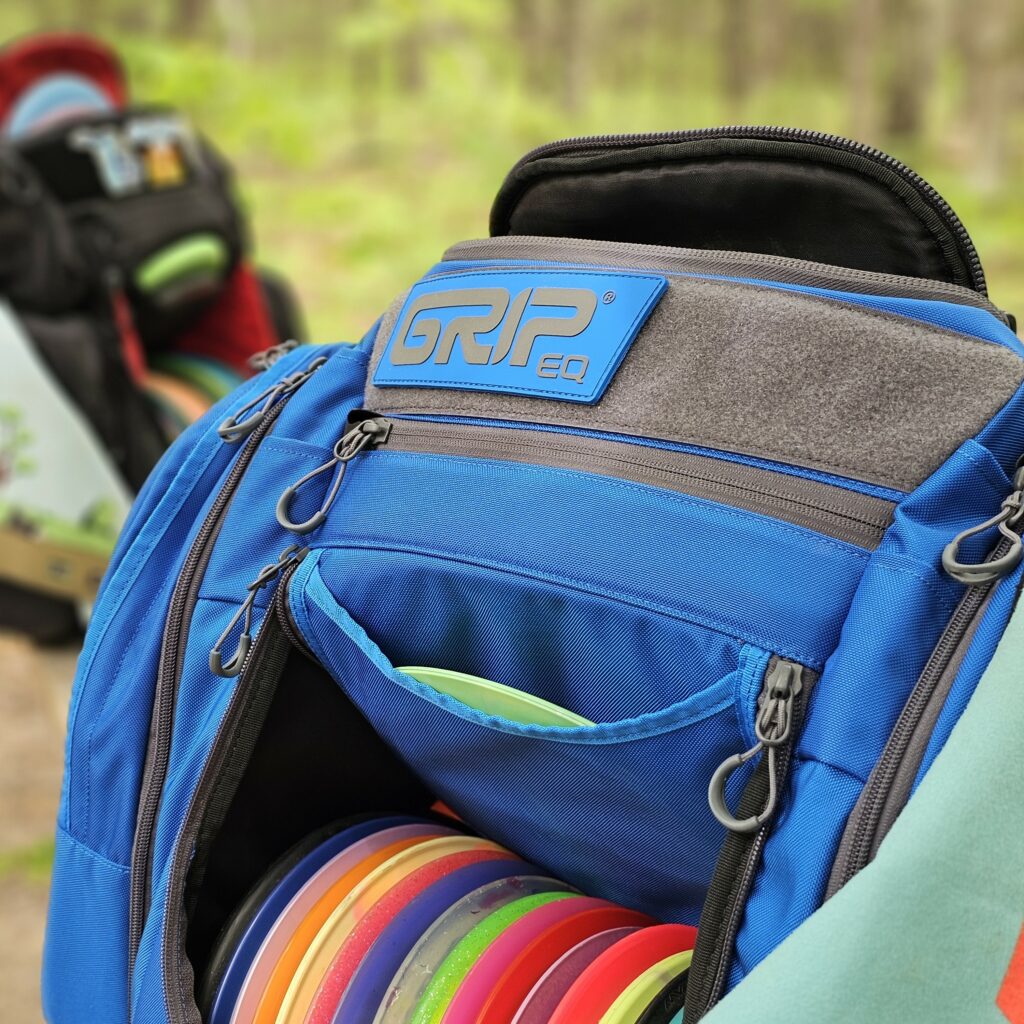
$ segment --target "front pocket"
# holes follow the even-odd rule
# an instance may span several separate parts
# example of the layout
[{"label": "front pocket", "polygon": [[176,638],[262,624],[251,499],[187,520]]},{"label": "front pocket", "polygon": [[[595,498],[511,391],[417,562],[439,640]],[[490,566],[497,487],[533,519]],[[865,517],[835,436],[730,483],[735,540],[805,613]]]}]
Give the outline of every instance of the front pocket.
[{"label": "front pocket", "polygon": [[[320,570],[320,556],[313,555],[302,564],[290,583],[289,602],[294,621],[312,650],[378,732],[435,793],[476,828],[583,890],[674,921],[696,923],[723,833],[707,805],[707,783],[723,759],[750,746],[750,725],[769,656],[763,649],[723,638],[715,657],[725,659],[709,678],[704,671],[708,661],[695,658],[680,667],[682,698],[643,713],[573,728],[527,725],[483,714],[394,669],[393,663],[335,597]],[[545,696],[561,689],[563,701],[583,688],[563,684],[571,674],[564,666],[522,658],[518,678],[500,680]],[[433,635],[411,621],[403,631],[401,614],[387,635],[405,634],[396,644],[406,656],[412,634],[419,641],[419,662],[431,664]],[[647,644],[655,651],[674,643],[678,622],[647,612]],[[731,780],[727,796],[734,801],[748,774],[742,769]],[[624,707],[634,702],[629,692],[620,694]],[[587,714],[577,700],[571,710]]]}]

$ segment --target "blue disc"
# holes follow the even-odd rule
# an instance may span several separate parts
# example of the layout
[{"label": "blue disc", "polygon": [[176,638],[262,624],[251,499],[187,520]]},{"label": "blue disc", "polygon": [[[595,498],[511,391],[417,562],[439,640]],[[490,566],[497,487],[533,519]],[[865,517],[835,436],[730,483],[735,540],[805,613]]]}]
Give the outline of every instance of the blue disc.
[{"label": "blue disc", "polygon": [[250,967],[264,940],[280,914],[303,885],[330,859],[352,844],[383,829],[401,825],[418,823],[424,819],[403,815],[350,819],[326,827],[306,837],[273,864],[234,911],[217,940],[200,989],[199,1006],[209,1008],[203,1018],[210,1024],[229,1024],[235,1004]]},{"label": "blue disc", "polygon": [[453,904],[478,888],[506,877],[538,874],[537,868],[516,859],[496,859],[468,865],[435,882],[409,902],[386,927],[370,948],[349,983],[333,1019],[333,1024],[366,1024],[373,1019],[395,976],[405,959],[428,928]]}]

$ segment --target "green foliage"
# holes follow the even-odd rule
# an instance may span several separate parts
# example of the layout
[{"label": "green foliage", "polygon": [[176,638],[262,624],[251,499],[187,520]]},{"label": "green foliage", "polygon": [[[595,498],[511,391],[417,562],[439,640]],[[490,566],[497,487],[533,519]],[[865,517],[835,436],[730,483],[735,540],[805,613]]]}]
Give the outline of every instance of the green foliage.
[{"label": "green foliage", "polygon": [[[97,14],[91,19],[124,52],[136,97],[183,107],[234,162],[253,219],[260,258],[289,274],[300,290],[316,340],[358,339],[390,299],[435,260],[449,242],[486,233],[489,203],[509,166],[532,146],[561,136],[735,123],[781,123],[861,136],[919,167],[962,213],[988,267],[994,299],[1010,307],[1024,307],[1024,196],[1014,183],[1014,160],[1024,152],[1019,63],[1012,59],[999,137],[1007,141],[1007,157],[996,174],[979,167],[979,137],[966,96],[985,85],[983,64],[965,62],[953,0],[903,0],[923,29],[933,14],[943,22],[942,39],[923,33],[921,45],[939,49],[921,123],[909,139],[887,140],[882,115],[894,87],[886,80],[889,9],[883,4],[881,29],[857,28],[869,7],[852,0],[693,0],[637,5],[620,0],[431,0],[348,0],[341,2],[251,0],[198,4],[203,16],[187,40],[167,36],[180,0],[142,8],[121,0],[49,0],[51,8],[73,21],[87,8]],[[38,23],[26,0],[17,0],[0,11],[0,29],[23,30]],[[750,23],[747,56],[722,29],[727,6]],[[859,95],[849,82],[860,45],[873,95]],[[727,88],[725,70],[741,65],[750,72]]]},{"label": "green foliage", "polygon": [[49,840],[10,851],[0,853],[0,880],[20,878],[37,883],[43,883],[49,878],[54,854],[54,842]]}]

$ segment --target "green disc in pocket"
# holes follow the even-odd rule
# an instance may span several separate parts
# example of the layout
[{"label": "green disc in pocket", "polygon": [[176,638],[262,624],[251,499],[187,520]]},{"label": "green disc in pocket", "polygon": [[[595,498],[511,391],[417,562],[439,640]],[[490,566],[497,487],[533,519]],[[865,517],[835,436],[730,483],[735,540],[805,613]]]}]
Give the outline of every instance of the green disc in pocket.
[{"label": "green disc in pocket", "polygon": [[560,727],[593,726],[593,722],[541,698],[505,685],[465,673],[435,668],[414,666],[400,668],[398,670],[478,711],[521,724]]}]

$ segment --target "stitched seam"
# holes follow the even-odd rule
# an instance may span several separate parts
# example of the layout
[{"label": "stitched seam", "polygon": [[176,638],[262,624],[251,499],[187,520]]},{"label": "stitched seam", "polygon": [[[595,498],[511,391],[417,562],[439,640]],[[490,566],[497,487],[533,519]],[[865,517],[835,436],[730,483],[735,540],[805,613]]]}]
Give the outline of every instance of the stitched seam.
[{"label": "stitched seam", "polygon": [[78,851],[100,864],[121,874],[129,874],[131,869],[129,865],[123,865],[104,856],[84,843],[62,826],[58,825],[57,830],[60,835]]}]

